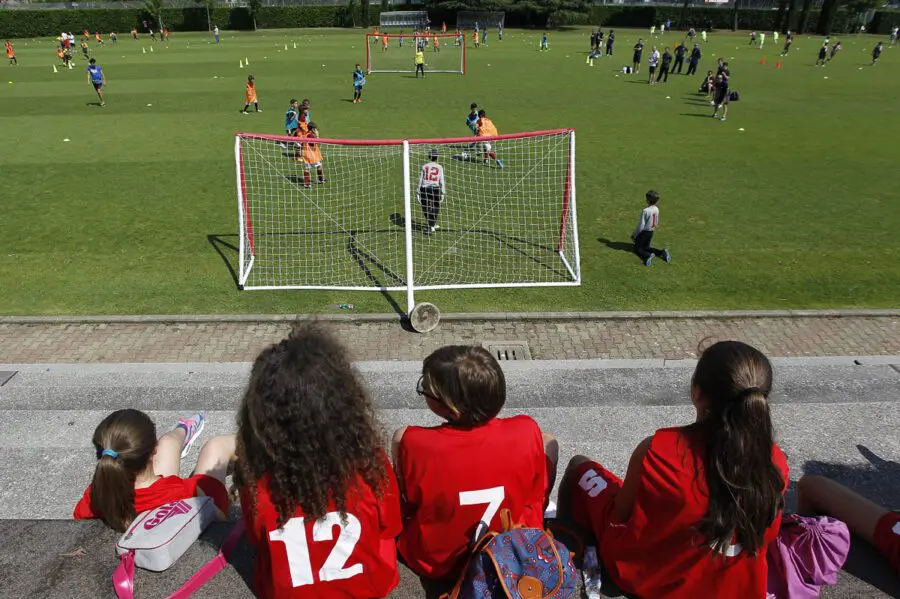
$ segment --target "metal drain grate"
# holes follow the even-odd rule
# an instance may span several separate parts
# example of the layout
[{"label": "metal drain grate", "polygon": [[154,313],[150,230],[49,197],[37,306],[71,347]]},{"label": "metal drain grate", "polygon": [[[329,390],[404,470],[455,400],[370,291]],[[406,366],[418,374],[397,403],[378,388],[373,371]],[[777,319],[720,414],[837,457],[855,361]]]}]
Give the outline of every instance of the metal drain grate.
[{"label": "metal drain grate", "polygon": [[16,375],[18,371],[0,371],[0,388],[4,385]]},{"label": "metal drain grate", "polygon": [[523,341],[486,341],[481,344],[486,349],[499,361],[513,361],[532,360],[530,350],[527,342]]}]

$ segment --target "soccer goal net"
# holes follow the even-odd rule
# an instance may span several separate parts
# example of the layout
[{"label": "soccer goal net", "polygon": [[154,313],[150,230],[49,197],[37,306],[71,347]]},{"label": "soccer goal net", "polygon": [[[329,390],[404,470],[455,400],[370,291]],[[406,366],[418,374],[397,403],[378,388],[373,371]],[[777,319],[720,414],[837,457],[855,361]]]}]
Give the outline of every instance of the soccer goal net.
[{"label": "soccer goal net", "polygon": [[[558,130],[479,138],[371,141],[316,139],[315,145],[295,138],[239,133],[235,142],[239,229],[239,285],[244,289],[325,289],[406,291],[408,312],[415,306],[415,290],[579,285],[581,280],[575,201],[575,139],[573,130]],[[435,163],[443,169],[442,193],[422,181],[436,180]]]},{"label": "soccer goal net", "polygon": [[418,35],[410,34],[366,34],[366,68],[368,73],[388,73],[415,72],[415,55],[417,46],[424,51],[424,73],[453,73],[466,74],[466,44],[464,34],[458,37],[454,34],[419,33]]},{"label": "soccer goal net", "polygon": [[386,11],[380,13],[379,24],[382,31],[388,28],[403,29],[420,29],[424,30],[430,23],[429,17],[426,11]]},{"label": "soccer goal net", "polygon": [[474,30],[477,24],[479,29],[503,27],[505,19],[505,13],[494,11],[458,11],[456,26],[461,29]]}]

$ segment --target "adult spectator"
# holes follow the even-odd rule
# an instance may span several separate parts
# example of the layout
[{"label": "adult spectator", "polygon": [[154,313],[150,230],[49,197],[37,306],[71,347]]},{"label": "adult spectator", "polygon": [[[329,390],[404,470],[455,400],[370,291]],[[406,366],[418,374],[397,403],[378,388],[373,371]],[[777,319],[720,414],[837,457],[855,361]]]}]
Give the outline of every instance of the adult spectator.
[{"label": "adult spectator", "polygon": [[648,61],[649,75],[648,83],[652,86],[655,82],[655,76],[660,60],[660,54],[655,46],[654,46]]},{"label": "adult spectator", "polygon": [[659,73],[657,77],[657,83],[661,80],[666,83],[671,65],[672,57],[673,57],[668,47],[666,47],[662,56],[661,66]]},{"label": "adult spectator", "polygon": [[644,47],[644,43],[642,39],[639,39],[635,45],[633,49],[633,63],[632,70],[634,74],[639,74],[640,65],[642,56],[642,52]]},{"label": "adult spectator", "polygon": [[675,50],[675,60],[672,69],[673,74],[677,71],[678,75],[682,73],[683,64],[686,52],[686,48],[684,43],[679,43]]},{"label": "adult spectator", "polygon": [[688,69],[686,73],[688,75],[692,75],[696,74],[698,65],[702,55],[699,44],[695,43],[692,50],[689,61]]}]

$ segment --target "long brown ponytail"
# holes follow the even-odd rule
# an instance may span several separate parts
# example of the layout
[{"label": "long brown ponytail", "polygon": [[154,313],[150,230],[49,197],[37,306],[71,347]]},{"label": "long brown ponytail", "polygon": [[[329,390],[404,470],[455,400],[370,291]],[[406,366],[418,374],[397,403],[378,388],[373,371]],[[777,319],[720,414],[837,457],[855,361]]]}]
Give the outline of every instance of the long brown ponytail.
[{"label": "long brown ponytail", "polygon": [[136,476],[148,467],[157,443],[155,424],[145,413],[134,409],[124,409],[111,413],[96,428],[92,439],[98,459],[92,483],[90,497],[92,510],[111,528],[123,533],[135,517],[134,490]]},{"label": "long brown ponytail", "polygon": [[707,417],[693,426],[700,432],[705,444],[705,475],[709,496],[707,514],[698,524],[698,530],[709,542],[713,550],[723,554],[734,541],[752,555],[762,549],[766,530],[772,523],[783,505],[784,477],[773,463],[773,427],[767,398],[772,386],[773,373],[770,362],[761,352],[746,344],[734,340],[714,344],[704,352],[697,365],[692,384],[698,388],[706,402],[709,412]]}]

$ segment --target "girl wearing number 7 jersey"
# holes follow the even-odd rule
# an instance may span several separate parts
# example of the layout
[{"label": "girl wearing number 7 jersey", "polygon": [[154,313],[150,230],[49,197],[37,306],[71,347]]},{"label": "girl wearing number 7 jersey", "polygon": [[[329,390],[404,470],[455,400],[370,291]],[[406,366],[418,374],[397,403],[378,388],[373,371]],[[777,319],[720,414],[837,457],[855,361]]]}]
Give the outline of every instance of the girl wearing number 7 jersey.
[{"label": "girl wearing number 7 jersey", "polygon": [[497,418],[506,400],[506,390],[504,374],[495,358],[483,348],[470,346],[446,346],[426,357],[416,390],[431,411],[447,422],[435,427],[410,426],[399,429],[393,437],[393,457],[403,498],[404,526],[398,540],[398,550],[407,565],[423,578],[442,581],[456,578],[465,566],[469,544],[485,530],[500,531],[500,509],[509,509],[513,520],[529,527],[542,528],[544,509],[555,479],[558,445],[551,436],[543,434],[535,421],[526,415]]},{"label": "girl wearing number 7 jersey", "polygon": [[398,583],[395,537],[401,530],[399,496],[393,472],[382,445],[372,403],[344,349],[330,336],[315,327],[306,326],[294,330],[288,338],[263,350],[256,360],[238,413],[237,460],[234,477],[249,540],[258,550],[254,580],[256,595],[265,598],[318,599],[369,599],[386,597]]}]

